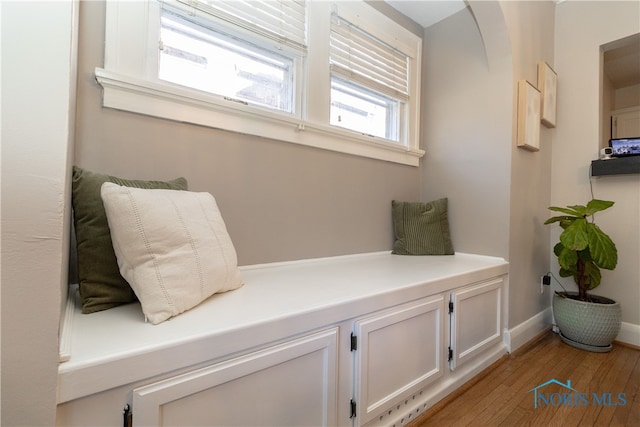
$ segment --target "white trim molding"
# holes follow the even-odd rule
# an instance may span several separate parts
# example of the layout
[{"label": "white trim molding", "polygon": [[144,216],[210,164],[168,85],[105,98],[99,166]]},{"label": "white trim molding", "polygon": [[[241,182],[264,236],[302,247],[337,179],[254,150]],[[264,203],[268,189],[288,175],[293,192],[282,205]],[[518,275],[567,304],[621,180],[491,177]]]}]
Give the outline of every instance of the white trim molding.
[{"label": "white trim molding", "polygon": [[306,54],[294,60],[296,70],[293,84],[296,89],[294,107],[292,112],[279,111],[165,81],[158,77],[158,53],[161,10],[170,4],[173,9],[185,11],[183,1],[158,2],[153,0],[138,1],[114,0],[106,4],[105,39],[105,67],[95,69],[95,78],[103,89],[103,106],[129,112],[256,136],[417,167],[425,153],[420,147],[420,75],[422,56],[422,39],[364,2],[352,2],[340,3],[340,13],[360,19],[363,26],[371,26],[381,40],[392,41],[395,49],[402,49],[408,58],[409,96],[400,116],[400,132],[398,142],[331,125],[329,116],[331,88],[328,49],[330,20],[336,6],[328,2],[310,2],[308,14],[315,17],[309,24]]},{"label": "white trim molding", "polygon": [[620,342],[638,347],[640,347],[640,325],[638,325],[626,322],[622,322],[620,331],[615,340]]},{"label": "white trim molding", "polygon": [[523,322],[510,329],[506,330],[504,334],[506,343],[510,353],[516,350],[542,333],[551,328],[552,322],[552,309],[549,307]]},{"label": "white trim molding", "polygon": [[[510,329],[504,330],[504,339],[509,352],[511,353],[553,326],[552,308],[550,307],[535,315],[529,319]],[[615,340],[622,343],[638,347],[640,347],[640,325],[638,325],[626,322],[622,322],[620,331]]]},{"label": "white trim molding", "polygon": [[95,73],[96,79],[103,89],[103,106],[125,111],[221,129],[222,122],[225,130],[249,135],[262,136],[266,135],[277,140],[320,148],[418,167],[420,158],[425,154],[424,150],[409,147],[372,136],[356,134],[328,126],[306,122],[292,116],[287,118],[263,112],[254,114],[249,118],[246,108],[242,111],[229,102],[224,105],[212,101],[198,91],[158,82],[150,82],[96,68]]}]

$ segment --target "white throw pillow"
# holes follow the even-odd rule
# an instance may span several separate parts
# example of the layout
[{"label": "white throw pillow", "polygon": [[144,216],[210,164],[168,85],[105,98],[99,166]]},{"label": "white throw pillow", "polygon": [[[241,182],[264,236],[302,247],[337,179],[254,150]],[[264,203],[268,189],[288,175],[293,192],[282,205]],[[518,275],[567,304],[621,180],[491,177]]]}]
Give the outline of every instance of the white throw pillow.
[{"label": "white throw pillow", "polygon": [[107,182],[100,187],[115,252],[121,274],[130,284],[141,303],[144,314],[151,323],[158,324],[195,306],[215,293],[237,289],[244,283],[237,265],[237,255],[215,200],[211,194],[175,190],[131,188]]}]

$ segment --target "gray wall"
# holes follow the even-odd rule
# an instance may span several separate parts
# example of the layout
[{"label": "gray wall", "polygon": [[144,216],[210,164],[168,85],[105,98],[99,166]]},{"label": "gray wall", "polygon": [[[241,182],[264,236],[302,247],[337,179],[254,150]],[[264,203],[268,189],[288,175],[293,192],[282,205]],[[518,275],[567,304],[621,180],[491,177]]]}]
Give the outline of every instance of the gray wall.
[{"label": "gray wall", "polygon": [[[491,64],[481,34],[471,10],[467,8],[425,30],[423,85],[423,139],[426,152],[422,174],[423,183],[422,198],[429,200],[445,196],[449,198],[449,214],[453,239],[456,251],[508,257],[509,184],[511,131],[511,64]],[[492,2],[493,13],[499,12],[499,6]]]},{"label": "gray wall", "polygon": [[537,63],[544,60],[553,65],[554,53],[554,2],[471,2],[470,7],[425,30],[425,53],[423,129],[424,143],[427,151],[423,171],[423,197],[427,199],[448,196],[450,200],[450,217],[456,250],[500,256],[510,260],[507,327],[512,328],[544,311],[549,305],[549,291],[540,294],[539,277],[549,270],[549,229],[544,226],[550,199],[551,153],[552,130],[541,127],[540,152],[530,152],[516,147],[517,81],[524,78],[537,86]]},{"label": "gray wall", "polygon": [[[528,320],[549,306],[552,292],[547,286],[543,294],[540,290],[540,277],[550,270],[549,259],[553,246],[550,242],[550,228],[543,223],[550,216],[551,182],[552,149],[557,129],[540,125],[540,151],[532,152],[516,147],[517,109],[514,106],[512,133],[514,141],[511,145],[511,170],[509,252],[511,289],[509,295],[510,308],[509,315],[509,326],[514,327]],[[554,39],[555,3],[550,1],[539,2],[528,1],[524,2],[501,2],[502,7],[509,32],[513,58],[513,80],[514,90],[513,105],[516,105],[517,98],[516,83],[523,78],[537,86],[537,67],[539,62],[544,61],[555,68]]]},{"label": "gray wall", "polygon": [[78,166],[127,178],[146,179],[167,179],[181,175],[187,177],[191,190],[211,192],[217,200],[236,248],[240,265],[391,249],[393,240],[390,206],[392,199],[415,200],[419,198],[420,179],[419,168],[363,158],[202,127],[143,116],[101,107],[101,89],[94,80],[94,68],[103,66],[104,50],[104,2],[81,2],[80,15],[79,70],[75,162]]}]

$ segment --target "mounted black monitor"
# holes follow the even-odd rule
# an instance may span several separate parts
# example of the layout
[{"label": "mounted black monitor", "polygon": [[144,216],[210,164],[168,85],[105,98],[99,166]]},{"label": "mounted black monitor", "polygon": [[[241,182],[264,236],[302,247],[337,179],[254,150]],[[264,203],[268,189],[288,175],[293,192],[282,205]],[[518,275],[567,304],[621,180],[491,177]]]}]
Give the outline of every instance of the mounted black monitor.
[{"label": "mounted black monitor", "polygon": [[612,149],[612,156],[615,157],[631,156],[640,155],[640,137],[636,137],[632,138],[620,138],[610,139],[609,144]]}]

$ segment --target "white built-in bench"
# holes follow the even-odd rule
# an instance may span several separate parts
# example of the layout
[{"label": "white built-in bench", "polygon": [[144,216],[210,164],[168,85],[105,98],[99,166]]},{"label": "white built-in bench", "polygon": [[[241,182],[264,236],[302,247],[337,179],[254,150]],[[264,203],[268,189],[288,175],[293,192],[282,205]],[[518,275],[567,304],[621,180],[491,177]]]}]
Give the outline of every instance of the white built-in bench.
[{"label": "white built-in bench", "polygon": [[87,315],[81,314],[77,290],[72,292],[63,328],[62,347],[67,354],[59,366],[57,423],[61,425],[121,425],[124,405],[131,405],[134,425],[215,424],[258,425],[333,425],[396,424],[409,421],[481,370],[505,354],[503,312],[508,264],[504,259],[459,253],[452,256],[399,256],[384,252],[240,267],[246,284],[235,291],[215,295],[191,310],[158,325],[146,324],[139,303],[130,304]]}]

